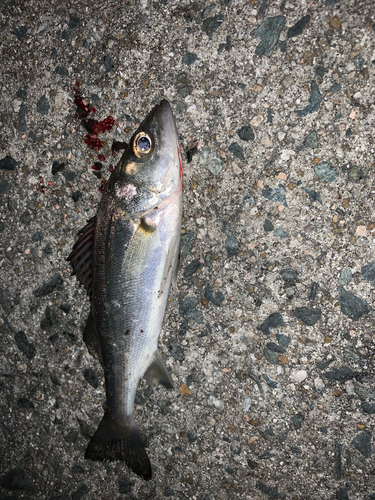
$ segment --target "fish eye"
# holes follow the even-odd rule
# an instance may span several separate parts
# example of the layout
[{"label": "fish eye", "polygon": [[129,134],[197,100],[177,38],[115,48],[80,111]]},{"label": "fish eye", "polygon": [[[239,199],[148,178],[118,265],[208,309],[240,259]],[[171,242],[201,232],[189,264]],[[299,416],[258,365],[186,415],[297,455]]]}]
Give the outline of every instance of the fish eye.
[{"label": "fish eye", "polygon": [[151,152],[152,148],[152,141],[150,137],[150,136],[143,132],[139,132],[135,137],[133,141],[133,151],[136,156],[140,158],[146,156]]}]

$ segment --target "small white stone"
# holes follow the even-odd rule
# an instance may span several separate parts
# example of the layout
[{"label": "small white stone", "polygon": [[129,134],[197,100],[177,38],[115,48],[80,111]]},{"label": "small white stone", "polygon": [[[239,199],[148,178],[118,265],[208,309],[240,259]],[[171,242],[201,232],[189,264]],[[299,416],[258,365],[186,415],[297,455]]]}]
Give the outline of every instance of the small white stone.
[{"label": "small white stone", "polygon": [[257,127],[263,122],[263,118],[262,115],[256,115],[250,122],[252,126],[256,128]]},{"label": "small white stone", "polygon": [[210,395],[208,399],[209,403],[213,404],[215,407],[219,409],[223,409],[225,405],[223,400],[217,398],[212,395]]},{"label": "small white stone", "polygon": [[316,390],[320,391],[323,390],[325,385],[323,381],[320,377],[316,377],[314,380],[314,383]]},{"label": "small white stone", "polygon": [[252,402],[250,398],[246,398],[243,403],[244,408],[245,412],[248,412],[250,408]]},{"label": "small white stone", "polygon": [[290,378],[294,380],[296,382],[300,382],[304,381],[307,377],[307,372],[304,370],[299,370],[297,371],[293,371],[290,376]]}]

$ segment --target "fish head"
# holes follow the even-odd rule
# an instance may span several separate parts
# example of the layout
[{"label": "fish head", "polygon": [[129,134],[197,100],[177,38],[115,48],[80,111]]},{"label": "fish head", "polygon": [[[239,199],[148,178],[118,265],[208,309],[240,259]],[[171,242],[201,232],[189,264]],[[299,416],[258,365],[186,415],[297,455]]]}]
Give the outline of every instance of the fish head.
[{"label": "fish head", "polygon": [[175,121],[170,104],[166,100],[162,100],[159,104],[152,109],[133,135],[118,166],[120,174],[126,184],[148,189],[152,192],[161,200],[166,198],[177,190],[182,188],[182,168],[177,130]]}]

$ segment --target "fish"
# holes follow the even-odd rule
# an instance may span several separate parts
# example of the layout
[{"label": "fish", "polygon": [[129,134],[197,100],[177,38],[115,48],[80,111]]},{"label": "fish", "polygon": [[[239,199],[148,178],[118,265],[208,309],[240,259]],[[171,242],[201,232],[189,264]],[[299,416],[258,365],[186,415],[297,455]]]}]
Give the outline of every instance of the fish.
[{"label": "fish", "polygon": [[134,417],[134,403],[137,387],[143,375],[149,383],[159,382],[167,388],[172,388],[173,381],[157,347],[171,283],[176,283],[179,261],[182,214],[183,173],[177,129],[171,106],[167,100],[162,100],[147,116],[133,135],[119,162],[107,182],[96,214],[78,234],[79,237],[67,259],[73,268],[73,272],[86,289],[91,306],[83,337],[89,351],[102,365],[105,379],[106,403],[103,417],[85,452],[85,458],[93,460],[122,460],[138,475],[148,481],[152,476],[151,465]]}]

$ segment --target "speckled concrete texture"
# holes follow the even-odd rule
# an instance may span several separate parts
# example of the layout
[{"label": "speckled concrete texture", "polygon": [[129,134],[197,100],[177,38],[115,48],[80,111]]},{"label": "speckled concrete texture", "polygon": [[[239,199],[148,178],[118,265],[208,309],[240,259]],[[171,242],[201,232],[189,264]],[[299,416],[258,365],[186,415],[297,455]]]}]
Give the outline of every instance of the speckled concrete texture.
[{"label": "speckled concrete texture", "polygon": [[[0,197],[0,499],[91,499],[298,500],[374,500],[375,342],[375,189],[374,156],[375,10],[373,0],[252,1],[101,1],[78,0],[74,2],[5,0],[1,1]],[[171,291],[159,346],[176,386],[170,391],[141,382],[136,401],[136,420],[145,438],[154,476],[148,483],[134,475],[123,463],[95,463],[84,460],[84,451],[103,414],[104,392],[102,367],[89,354],[81,337],[90,304],[66,261],[79,230],[97,210],[101,186],[120,157],[123,146],[149,110],[164,97],[170,101],[176,118],[184,163],[184,211],[181,268],[176,289]]]}]

